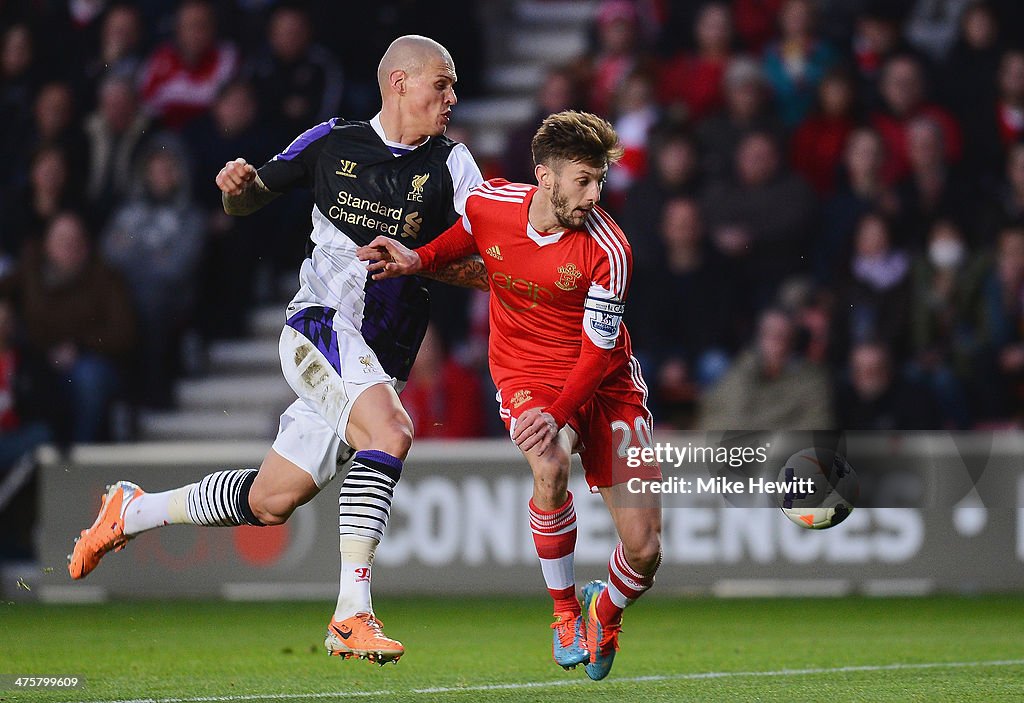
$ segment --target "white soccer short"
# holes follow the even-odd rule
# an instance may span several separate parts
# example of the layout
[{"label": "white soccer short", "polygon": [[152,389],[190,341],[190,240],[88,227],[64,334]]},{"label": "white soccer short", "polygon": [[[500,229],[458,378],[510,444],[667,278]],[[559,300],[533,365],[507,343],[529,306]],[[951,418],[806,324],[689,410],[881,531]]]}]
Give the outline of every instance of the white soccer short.
[{"label": "white soccer short", "polygon": [[401,386],[397,380],[383,371],[376,355],[350,320],[327,308],[310,305],[291,316],[280,335],[279,350],[284,377],[298,398],[281,416],[278,434],[273,444],[276,452],[309,473],[318,487],[326,485],[351,456],[353,452],[344,439],[352,407],[362,393],[375,385],[385,383],[400,390]]}]

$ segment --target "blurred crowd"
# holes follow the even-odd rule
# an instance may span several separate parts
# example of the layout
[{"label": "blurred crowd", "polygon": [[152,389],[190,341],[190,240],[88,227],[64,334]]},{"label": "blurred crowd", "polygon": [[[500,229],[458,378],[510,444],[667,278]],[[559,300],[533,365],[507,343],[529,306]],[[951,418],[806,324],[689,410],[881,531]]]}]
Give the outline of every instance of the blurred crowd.
[{"label": "blurred crowd", "polygon": [[[537,115],[509,134],[504,156],[479,160],[486,175],[533,183],[528,141],[542,116],[569,107],[593,110],[613,121],[627,150],[609,175],[604,202],[632,241],[635,269],[626,318],[659,427],[726,429],[951,429],[1019,425],[1024,416],[1024,5],[1011,0],[740,0],[701,2],[606,0],[597,3],[587,54],[548,71],[536,93]],[[262,164],[308,127],[334,115],[367,120],[376,110],[375,64],[390,40],[402,33],[424,33],[446,43],[458,63],[460,98],[481,95],[482,46],[476,2],[429,3],[387,0],[363,8],[365,19],[354,32],[346,3],[175,0],[0,0],[0,148],[6,168],[0,176],[0,429],[9,447],[20,441],[70,443],[131,439],[134,411],[173,408],[175,379],[203,372],[208,344],[243,334],[248,311],[286,299],[279,281],[292,280],[305,251],[310,198],[300,192],[247,219],[224,216],[213,177],[225,161],[239,156]],[[434,290],[435,320],[404,396],[420,437],[500,433],[486,369],[486,295],[438,287]],[[474,144],[457,115],[449,136]]]},{"label": "blurred crowd", "polygon": [[[394,36],[417,31],[437,37],[457,53],[478,54],[479,35],[470,19],[456,28],[423,4],[384,0],[360,14],[368,23],[361,32],[327,33],[317,28],[351,26],[345,3],[301,3],[266,1],[142,0],[131,2],[100,0],[0,0],[0,151],[5,167],[0,181],[0,445],[22,451],[22,442],[53,441],[59,445],[132,439],[139,410],[173,408],[175,379],[204,372],[209,343],[244,334],[247,315],[257,305],[280,304],[292,294],[297,267],[305,254],[311,197],[299,192],[252,218],[231,218],[223,213],[214,177],[226,161],[241,156],[258,165],[272,157],[306,129],[337,114],[369,118],[379,105],[375,73],[380,55]],[[471,92],[477,79],[469,61],[459,86]],[[468,0],[453,3],[453,11],[473,14]]]},{"label": "blurred crowd", "polygon": [[[689,429],[958,429],[1020,426],[1024,414],[1024,4],[1012,0],[743,0],[696,2],[606,0],[598,5],[588,55],[549,73],[537,95],[538,115],[574,105],[599,112],[613,121],[627,150],[624,158],[609,174],[604,201],[632,242],[635,267],[626,320],[650,387],[650,401],[658,426]],[[514,136],[500,170],[513,179],[530,180],[525,144],[533,123]]]}]

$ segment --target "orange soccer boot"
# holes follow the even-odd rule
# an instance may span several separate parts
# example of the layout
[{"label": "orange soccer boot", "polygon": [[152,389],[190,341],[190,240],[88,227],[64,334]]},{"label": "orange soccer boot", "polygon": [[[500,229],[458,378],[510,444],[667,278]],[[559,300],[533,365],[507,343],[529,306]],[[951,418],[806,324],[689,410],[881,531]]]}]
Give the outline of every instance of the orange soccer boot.
[{"label": "orange soccer boot", "polygon": [[95,569],[101,559],[106,553],[123,549],[132,537],[124,534],[124,515],[128,505],[144,493],[137,485],[126,481],[120,481],[109,487],[107,493],[101,497],[101,507],[97,518],[89,528],[81,532],[80,537],[76,539],[73,551],[69,559],[68,571],[72,579],[82,579]]},{"label": "orange soccer boot", "polygon": [[341,621],[332,619],[328,627],[325,645],[329,654],[346,658],[364,658],[381,665],[391,662],[396,662],[404,653],[404,647],[399,641],[389,638],[383,633],[382,624],[372,613],[361,612]]}]

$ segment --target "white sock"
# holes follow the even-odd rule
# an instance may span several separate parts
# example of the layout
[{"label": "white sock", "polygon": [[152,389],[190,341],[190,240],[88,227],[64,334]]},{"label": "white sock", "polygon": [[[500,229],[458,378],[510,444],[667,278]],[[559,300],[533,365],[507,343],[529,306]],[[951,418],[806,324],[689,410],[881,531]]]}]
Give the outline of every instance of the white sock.
[{"label": "white sock", "polygon": [[338,622],[361,612],[373,613],[370,588],[371,570],[376,547],[379,543],[379,539],[353,535],[342,535],[341,540],[341,562],[340,589],[334,619]]},{"label": "white sock", "polygon": [[145,493],[130,502],[125,511],[125,534],[134,535],[152,529],[170,524],[195,524],[188,514],[187,503],[189,492],[199,484],[192,484],[172,490],[156,493]]}]

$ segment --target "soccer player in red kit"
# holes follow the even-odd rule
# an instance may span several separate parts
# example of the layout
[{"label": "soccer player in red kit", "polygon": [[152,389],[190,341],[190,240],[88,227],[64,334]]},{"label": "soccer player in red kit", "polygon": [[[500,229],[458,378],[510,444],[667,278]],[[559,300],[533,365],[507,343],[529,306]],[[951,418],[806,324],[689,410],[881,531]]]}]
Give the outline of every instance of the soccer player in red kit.
[{"label": "soccer player in red kit", "polygon": [[[389,237],[379,237],[357,251],[375,280],[431,270],[474,252],[483,256],[491,289],[489,366],[499,394],[501,416],[532,469],[535,485],[530,505],[530,522],[545,581],[554,602],[554,659],[567,669],[585,661],[587,674],[594,680],[606,677],[617,649],[622,610],[650,587],[660,560],[661,505],[657,494],[628,492],[628,479],[660,480],[660,467],[637,462],[636,450],[652,444],[651,415],[645,405],[646,388],[622,319],[632,266],[630,244],[614,221],[597,205],[609,165],[622,155],[617,135],[608,122],[592,114],[568,111],[549,116],[534,135],[532,148],[538,185],[513,184],[500,179],[487,181],[470,192],[464,216],[436,240],[413,251]],[[584,586],[582,611],[576,593],[573,560],[577,530],[572,494],[567,490],[571,453],[579,452],[590,489],[601,493],[621,539],[609,559],[608,582],[594,581]]]}]

